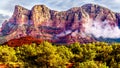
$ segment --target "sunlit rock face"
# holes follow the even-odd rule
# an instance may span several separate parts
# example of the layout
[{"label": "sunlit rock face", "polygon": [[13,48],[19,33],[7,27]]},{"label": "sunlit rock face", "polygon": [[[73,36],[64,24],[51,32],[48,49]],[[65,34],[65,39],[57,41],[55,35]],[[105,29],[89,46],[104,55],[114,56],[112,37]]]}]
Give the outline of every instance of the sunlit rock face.
[{"label": "sunlit rock face", "polygon": [[15,8],[12,18],[11,17],[10,22],[12,22],[18,24],[18,25],[27,24],[29,23],[29,19],[30,11],[27,9],[18,5],[16,5]]},{"label": "sunlit rock face", "polygon": [[45,22],[49,22],[48,21],[50,18],[50,12],[49,8],[45,7],[47,6],[41,5],[36,5],[32,8],[31,13],[31,19],[35,26],[39,26],[41,24]]},{"label": "sunlit rock face", "polygon": [[120,38],[120,29],[119,31],[120,23],[120,15],[119,13],[115,13],[108,9],[95,4],[87,4],[80,7],[74,7],[66,11],[62,11],[60,12],[53,10],[50,9],[44,5],[36,5],[30,10],[27,9],[18,5],[15,6],[15,8],[14,12],[12,16],[9,20],[4,22],[1,28],[1,32],[0,33],[1,37],[8,41],[9,40],[26,36],[31,36],[35,38],[46,40],[57,43],[72,43],[77,42],[86,43],[96,41],[95,38],[103,37],[108,38]]}]

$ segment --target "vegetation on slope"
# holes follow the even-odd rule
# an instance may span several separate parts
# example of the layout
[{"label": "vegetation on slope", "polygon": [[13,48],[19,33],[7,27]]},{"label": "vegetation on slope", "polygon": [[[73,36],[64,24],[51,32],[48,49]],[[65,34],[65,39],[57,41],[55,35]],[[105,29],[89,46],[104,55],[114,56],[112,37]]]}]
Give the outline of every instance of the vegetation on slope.
[{"label": "vegetation on slope", "polygon": [[0,48],[0,65],[3,65],[8,66],[12,68],[14,67],[27,68],[64,68],[68,67],[75,68],[120,68],[120,44],[118,43],[114,43],[110,44],[103,42],[90,43],[84,44],[76,43],[69,45],[56,45],[45,41],[39,44],[31,43],[33,44],[24,44],[23,46],[17,47],[10,47],[6,45],[1,45]]}]

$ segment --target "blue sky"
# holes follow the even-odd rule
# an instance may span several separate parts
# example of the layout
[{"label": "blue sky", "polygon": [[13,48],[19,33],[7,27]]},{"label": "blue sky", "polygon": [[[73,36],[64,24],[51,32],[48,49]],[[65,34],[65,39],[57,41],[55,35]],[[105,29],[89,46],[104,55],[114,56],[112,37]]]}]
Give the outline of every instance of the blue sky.
[{"label": "blue sky", "polygon": [[78,7],[84,4],[91,3],[99,4],[100,5],[108,8],[115,12],[120,12],[120,0],[2,0],[0,3],[0,23],[4,22],[2,21],[9,18],[12,14],[14,10],[14,7],[15,5],[19,5],[23,6],[28,9],[31,9],[34,5],[39,4],[43,4],[50,8],[51,9],[57,10],[60,11],[67,10],[71,8],[72,7]]}]

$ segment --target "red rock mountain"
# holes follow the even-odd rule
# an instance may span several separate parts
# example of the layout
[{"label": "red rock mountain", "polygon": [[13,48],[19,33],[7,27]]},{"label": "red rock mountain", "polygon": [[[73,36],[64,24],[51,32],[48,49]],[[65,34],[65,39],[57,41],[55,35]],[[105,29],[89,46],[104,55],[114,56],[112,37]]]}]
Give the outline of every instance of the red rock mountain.
[{"label": "red rock mountain", "polygon": [[[95,4],[86,4],[80,7],[75,7],[70,9],[66,11],[58,11],[52,10],[47,7],[44,5],[36,5],[30,10],[27,9],[18,5],[15,6],[15,8],[14,12],[12,16],[9,20],[4,22],[2,25],[1,31],[0,34],[1,35],[0,40],[2,40],[1,43],[3,43],[12,39],[20,38],[21,37],[30,36],[38,39],[49,40],[53,42],[60,43],[69,43],[78,42],[85,43],[95,41],[95,40],[92,36],[87,33],[88,31],[85,29],[91,29],[93,28],[88,28],[89,25],[96,26],[92,23],[96,23],[95,24],[97,23],[93,21],[95,21],[100,22],[96,24],[103,25],[105,25],[100,27],[103,27],[109,24],[110,28],[114,28],[115,26],[119,26],[120,24],[120,15],[119,13],[115,13],[108,9]],[[101,23],[104,22],[107,21],[107,23]]]}]

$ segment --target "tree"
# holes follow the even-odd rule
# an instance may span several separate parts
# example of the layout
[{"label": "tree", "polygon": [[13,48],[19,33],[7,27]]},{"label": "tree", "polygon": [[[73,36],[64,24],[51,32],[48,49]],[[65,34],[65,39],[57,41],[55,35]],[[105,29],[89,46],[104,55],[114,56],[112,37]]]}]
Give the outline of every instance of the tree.
[{"label": "tree", "polygon": [[70,61],[74,56],[70,49],[65,46],[62,45],[57,47],[57,52],[62,59],[63,60],[63,64],[67,63],[71,62]]},{"label": "tree", "polygon": [[78,62],[74,64],[73,68],[109,68],[109,67],[102,63],[97,62],[93,61],[87,61],[85,62],[78,63],[80,62]]},{"label": "tree", "polygon": [[17,61],[16,51],[14,50],[15,49],[6,45],[3,46],[0,46],[0,62],[4,63],[15,62]]},{"label": "tree", "polygon": [[59,67],[60,66],[61,67],[65,65],[61,63],[63,63],[63,61],[59,54],[55,51],[58,49],[54,46],[52,46],[52,44],[48,42],[42,42],[44,43],[40,43],[42,44],[40,45],[36,48],[37,50],[37,56],[38,56],[36,60],[37,64],[38,62],[40,66],[48,68],[49,67]]}]

